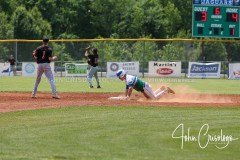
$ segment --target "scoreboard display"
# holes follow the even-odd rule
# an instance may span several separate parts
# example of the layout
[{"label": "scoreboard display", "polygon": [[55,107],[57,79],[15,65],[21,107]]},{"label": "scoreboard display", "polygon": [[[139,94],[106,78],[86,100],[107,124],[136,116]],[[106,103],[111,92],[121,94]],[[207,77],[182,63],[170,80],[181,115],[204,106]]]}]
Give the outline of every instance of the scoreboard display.
[{"label": "scoreboard display", "polygon": [[192,21],[192,36],[195,37],[208,37],[229,38],[239,38],[240,36],[240,23],[239,19],[240,11],[240,0],[193,0]]}]

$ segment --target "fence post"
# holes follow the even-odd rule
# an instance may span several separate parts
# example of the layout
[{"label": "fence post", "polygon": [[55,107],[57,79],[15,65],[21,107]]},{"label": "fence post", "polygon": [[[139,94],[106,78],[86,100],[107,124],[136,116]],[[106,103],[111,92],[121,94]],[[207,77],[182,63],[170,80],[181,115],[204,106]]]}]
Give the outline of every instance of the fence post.
[{"label": "fence post", "polygon": [[[185,46],[185,56],[184,67],[185,77],[186,79],[186,73],[187,75],[186,71],[187,73],[186,69],[187,71],[187,64],[186,66],[187,60],[187,55],[188,47],[186,43]],[[182,66],[181,65],[181,67],[182,67]]]},{"label": "fence post", "polygon": [[226,77],[226,75],[228,79],[229,74],[227,74],[227,67],[229,70],[228,65],[229,67],[229,62],[227,61],[223,61],[224,65],[224,80]]},{"label": "fence post", "polygon": [[[102,41],[101,43],[100,41],[101,45],[102,58],[102,62],[100,67],[101,71],[101,77],[103,77],[102,71],[103,69],[104,61],[105,63],[104,56],[105,58],[104,53],[104,47],[103,49],[104,46],[103,45],[104,41]],[[106,72],[107,72],[107,71],[106,70]]]},{"label": "fence post", "polygon": [[[60,77],[64,76],[62,74],[63,70],[62,72],[63,62],[63,51],[60,52],[60,57],[61,61],[60,62],[61,68]],[[61,44],[63,47],[63,40],[62,38]]]},{"label": "fence post", "polygon": [[15,47],[15,57],[17,64],[18,62],[18,45],[17,40],[16,38]]},{"label": "fence post", "polygon": [[142,59],[142,66],[141,64],[142,70],[142,75],[144,79],[144,64],[145,58],[144,60],[145,54],[145,41],[143,39],[143,46]]}]

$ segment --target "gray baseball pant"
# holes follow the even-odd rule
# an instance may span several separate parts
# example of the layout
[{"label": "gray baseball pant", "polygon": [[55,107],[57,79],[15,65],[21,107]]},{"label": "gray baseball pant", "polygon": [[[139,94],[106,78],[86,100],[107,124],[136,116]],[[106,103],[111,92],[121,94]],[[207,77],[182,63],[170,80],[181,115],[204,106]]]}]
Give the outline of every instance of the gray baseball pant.
[{"label": "gray baseball pant", "polygon": [[98,67],[96,67],[90,66],[89,72],[87,76],[88,81],[90,86],[93,86],[93,79],[92,81],[93,76],[96,78],[97,86],[100,86],[99,81],[98,74],[97,76]]},{"label": "gray baseball pant", "polygon": [[51,70],[50,63],[41,63],[39,64],[38,65],[37,73],[37,77],[36,79],[34,88],[32,94],[35,95],[36,95],[39,83],[40,83],[41,79],[43,73],[45,73],[45,75],[49,81],[49,82],[51,86],[52,94],[55,95],[57,94],[54,78],[53,74]]}]

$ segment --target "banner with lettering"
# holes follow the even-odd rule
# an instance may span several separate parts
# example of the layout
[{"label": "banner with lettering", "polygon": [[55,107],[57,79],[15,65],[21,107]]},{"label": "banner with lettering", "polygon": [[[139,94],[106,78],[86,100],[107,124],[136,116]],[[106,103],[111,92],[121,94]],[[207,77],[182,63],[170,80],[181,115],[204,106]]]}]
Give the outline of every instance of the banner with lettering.
[{"label": "banner with lettering", "polygon": [[[22,76],[26,76],[33,77],[37,75],[37,71],[38,65],[36,62],[23,62],[22,65]],[[53,75],[54,73],[54,62],[51,62],[50,64]],[[43,72],[43,77],[45,77],[45,75]]]},{"label": "banner with lettering", "polygon": [[229,79],[240,79],[240,63],[229,63]]},{"label": "banner with lettering", "polygon": [[206,63],[190,62],[189,61],[188,76],[190,78],[220,78],[221,64],[221,62]]},{"label": "banner with lettering", "polygon": [[207,5],[220,6],[239,6],[240,4],[240,0],[193,0],[193,4],[203,5]]},{"label": "banner with lettering", "polygon": [[181,75],[181,62],[164,62],[150,61],[149,64],[149,76],[166,77],[180,77]]},{"label": "banner with lettering", "polygon": [[137,61],[135,62],[107,62],[107,77],[116,77],[116,72],[120,69],[124,69],[129,74],[137,76],[139,75],[139,62]]},{"label": "banner with lettering", "polygon": [[13,76],[13,73],[10,69],[10,63],[0,63],[0,76]]},{"label": "banner with lettering", "polygon": [[87,72],[88,64],[86,63],[82,64],[72,63],[66,63],[65,66],[66,76],[87,76]]}]

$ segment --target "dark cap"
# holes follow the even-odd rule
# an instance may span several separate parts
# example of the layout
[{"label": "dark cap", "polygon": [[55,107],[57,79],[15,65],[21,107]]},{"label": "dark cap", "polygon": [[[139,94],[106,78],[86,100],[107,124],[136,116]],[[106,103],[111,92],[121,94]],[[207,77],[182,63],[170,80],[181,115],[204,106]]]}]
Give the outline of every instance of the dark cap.
[{"label": "dark cap", "polygon": [[43,42],[47,42],[45,43],[49,42],[49,38],[45,37],[43,38]]},{"label": "dark cap", "polygon": [[94,54],[97,54],[98,51],[97,48],[93,48],[92,50]]}]

